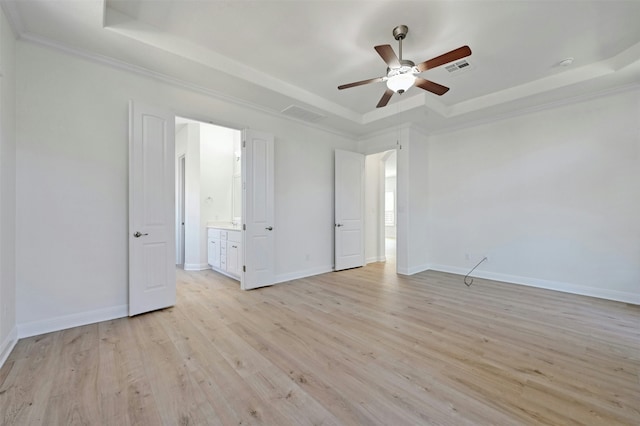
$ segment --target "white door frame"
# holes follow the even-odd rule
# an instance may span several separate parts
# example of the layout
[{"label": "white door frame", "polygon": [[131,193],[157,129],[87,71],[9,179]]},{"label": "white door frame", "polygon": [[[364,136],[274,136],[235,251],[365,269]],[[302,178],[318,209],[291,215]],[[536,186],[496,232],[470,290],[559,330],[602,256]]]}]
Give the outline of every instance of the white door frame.
[{"label": "white door frame", "polygon": [[406,266],[408,259],[407,241],[408,235],[408,228],[406,218],[406,213],[408,209],[407,179],[408,161],[408,150],[403,146],[406,142],[406,136],[403,134],[399,134],[397,143],[366,149],[363,151],[365,155],[371,155],[393,150],[396,151],[396,249],[396,273],[407,275]]},{"label": "white door frame", "polygon": [[178,265],[183,265],[185,260],[185,218],[186,208],[185,204],[186,200],[185,196],[186,184],[186,157],[184,153],[178,157],[177,190],[178,188],[176,201],[177,205],[176,212],[177,212],[176,231],[177,244],[176,263]]}]

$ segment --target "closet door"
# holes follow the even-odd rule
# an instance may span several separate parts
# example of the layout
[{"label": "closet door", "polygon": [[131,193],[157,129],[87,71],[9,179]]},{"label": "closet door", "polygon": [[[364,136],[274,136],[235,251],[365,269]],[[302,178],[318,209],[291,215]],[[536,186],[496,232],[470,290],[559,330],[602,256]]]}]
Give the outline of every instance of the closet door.
[{"label": "closet door", "polygon": [[129,179],[129,315],[131,316],[175,305],[176,295],[175,249],[175,117],[170,111],[130,102]]},{"label": "closet door", "polygon": [[365,157],[361,154],[347,151],[335,150],[335,214],[334,232],[335,242],[335,263],[334,267],[335,271],[364,266],[364,173]]},{"label": "closet door", "polygon": [[241,247],[244,247],[243,266],[241,282],[241,288],[245,290],[270,285],[275,282],[275,240],[274,217],[274,139],[272,135],[251,130],[245,130],[243,136],[242,161],[243,202],[242,206],[243,216],[243,238]]}]

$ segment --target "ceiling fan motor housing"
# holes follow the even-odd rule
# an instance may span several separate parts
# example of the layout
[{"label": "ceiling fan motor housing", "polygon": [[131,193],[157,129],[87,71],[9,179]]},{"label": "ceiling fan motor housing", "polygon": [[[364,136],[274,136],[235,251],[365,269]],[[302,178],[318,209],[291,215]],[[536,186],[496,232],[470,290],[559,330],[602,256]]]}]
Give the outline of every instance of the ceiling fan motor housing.
[{"label": "ceiling fan motor housing", "polygon": [[393,35],[396,41],[397,40],[401,40],[405,38],[408,32],[408,27],[405,25],[399,25],[393,29]]}]

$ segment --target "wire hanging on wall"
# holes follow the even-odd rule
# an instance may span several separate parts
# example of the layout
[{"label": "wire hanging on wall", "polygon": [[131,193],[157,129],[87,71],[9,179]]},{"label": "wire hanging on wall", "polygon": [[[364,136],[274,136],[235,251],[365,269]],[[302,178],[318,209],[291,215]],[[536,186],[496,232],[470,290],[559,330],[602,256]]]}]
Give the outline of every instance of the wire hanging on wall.
[{"label": "wire hanging on wall", "polygon": [[469,287],[471,286],[473,282],[473,278],[471,278],[469,277],[472,272],[482,263],[487,260],[488,260],[487,257],[484,257],[483,259],[474,266],[464,278],[464,282],[467,287]]}]

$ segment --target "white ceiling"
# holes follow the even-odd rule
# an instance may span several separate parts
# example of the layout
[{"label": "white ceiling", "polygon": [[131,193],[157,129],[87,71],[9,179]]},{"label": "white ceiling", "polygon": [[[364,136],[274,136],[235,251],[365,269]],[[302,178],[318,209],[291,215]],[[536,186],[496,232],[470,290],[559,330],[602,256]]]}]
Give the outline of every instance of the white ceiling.
[{"label": "white ceiling", "polygon": [[[564,100],[640,83],[640,1],[550,1],[503,0],[499,1],[356,1],[305,1],[75,0],[5,0],[4,8],[23,39],[52,44],[155,71],[219,96],[278,113],[292,104],[322,115],[316,124],[358,136],[393,125],[411,121],[431,131]],[[337,85],[384,75],[387,67],[372,46],[389,43],[398,52],[391,30],[400,23],[410,27],[403,45],[403,57],[418,63],[464,45],[471,46],[470,68],[451,75],[442,67],[422,73],[423,77],[452,88],[442,98],[414,87],[402,95],[394,95],[387,108],[374,108],[385,89],[384,82],[338,91]],[[572,66],[562,67],[557,64],[567,57],[575,58]]]}]

